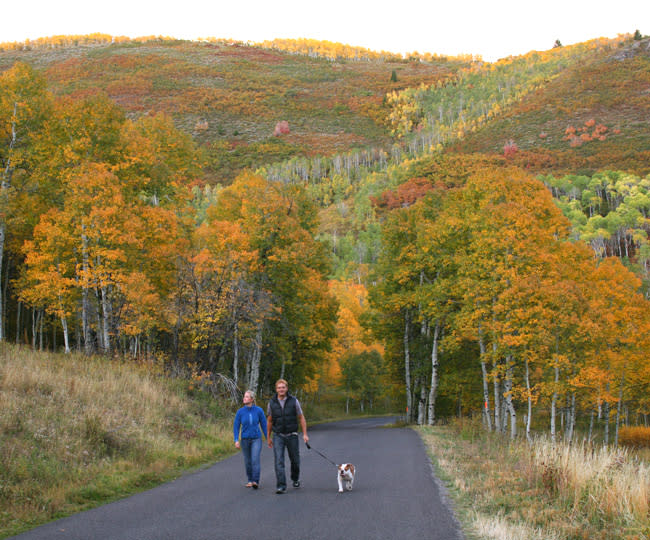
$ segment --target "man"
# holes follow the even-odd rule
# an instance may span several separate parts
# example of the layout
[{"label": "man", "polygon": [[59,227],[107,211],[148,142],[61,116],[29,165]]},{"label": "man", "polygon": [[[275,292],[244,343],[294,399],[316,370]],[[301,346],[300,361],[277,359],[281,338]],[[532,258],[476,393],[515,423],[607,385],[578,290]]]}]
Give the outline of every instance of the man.
[{"label": "man", "polygon": [[309,438],[307,432],[306,420],[298,400],[288,393],[288,384],[286,380],[280,379],[275,383],[276,394],[272,397],[267,406],[268,446],[274,450],[276,481],[276,494],[286,493],[286,482],[284,449],[287,449],[291,465],[290,475],[294,488],[299,488],[300,462],[298,431],[299,425],[302,431],[304,442],[308,444]]}]

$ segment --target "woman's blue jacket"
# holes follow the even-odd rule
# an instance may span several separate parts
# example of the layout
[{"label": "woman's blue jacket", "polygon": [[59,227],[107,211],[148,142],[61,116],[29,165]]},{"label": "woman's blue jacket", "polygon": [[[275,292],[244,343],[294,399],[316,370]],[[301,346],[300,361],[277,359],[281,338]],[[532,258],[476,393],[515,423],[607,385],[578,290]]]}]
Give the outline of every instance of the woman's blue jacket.
[{"label": "woman's blue jacket", "polygon": [[240,426],[241,428],[241,438],[261,438],[260,427],[264,436],[268,438],[267,429],[267,421],[263,409],[256,405],[248,406],[245,405],[238,410],[235,417],[233,429],[234,439],[235,443],[239,440]]}]

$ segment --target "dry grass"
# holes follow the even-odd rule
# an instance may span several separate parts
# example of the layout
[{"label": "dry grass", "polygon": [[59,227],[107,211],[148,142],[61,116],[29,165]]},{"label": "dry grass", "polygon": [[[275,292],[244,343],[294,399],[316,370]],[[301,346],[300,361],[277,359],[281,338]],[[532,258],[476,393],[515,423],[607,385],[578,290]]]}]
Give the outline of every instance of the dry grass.
[{"label": "dry grass", "polygon": [[492,516],[488,516],[475,512],[472,516],[472,524],[473,528],[480,538],[495,540],[559,540],[562,538],[557,531],[547,531],[537,528],[533,528],[525,524],[517,523],[512,523],[501,515]]},{"label": "dry grass", "polygon": [[530,483],[541,484],[569,509],[572,514],[584,514],[591,520],[602,520],[606,522],[616,523],[636,529],[647,528],[650,523],[648,519],[650,507],[650,466],[646,463],[633,459],[627,450],[602,447],[594,448],[582,445],[553,445],[549,440],[541,439],[534,442],[527,470]]},{"label": "dry grass", "polygon": [[40,353],[5,345],[0,347],[0,536],[19,531],[39,523],[140,490],[179,474],[182,470],[213,460],[231,451],[229,427],[215,404],[201,397],[190,399],[180,381],[170,381],[156,373],[156,366],[143,366],[112,360]]},{"label": "dry grass", "polygon": [[539,439],[530,444],[524,441],[510,443],[499,436],[484,433],[480,425],[465,422],[460,424],[419,429],[442,476],[446,480],[456,498],[457,507],[470,536],[483,539],[530,539],[534,538],[565,539],[645,539],[650,537],[650,466],[636,456],[624,450],[555,444],[545,439]]}]

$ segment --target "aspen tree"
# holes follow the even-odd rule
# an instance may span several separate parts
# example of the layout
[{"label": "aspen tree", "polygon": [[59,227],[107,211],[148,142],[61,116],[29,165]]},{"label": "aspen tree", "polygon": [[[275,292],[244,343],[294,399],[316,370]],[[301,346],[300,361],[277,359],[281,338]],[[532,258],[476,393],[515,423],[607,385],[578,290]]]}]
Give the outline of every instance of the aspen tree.
[{"label": "aspen tree", "polygon": [[[21,209],[14,208],[15,195],[22,187],[18,182],[22,183],[29,180],[29,174],[38,158],[33,155],[33,141],[46,117],[50,106],[50,99],[45,89],[45,82],[29,65],[17,62],[14,66],[0,74],[0,277],[5,267],[5,254],[8,228],[16,211],[21,214]],[[0,341],[5,340],[5,293],[0,280]],[[28,208],[23,208],[22,212],[26,212]]]}]

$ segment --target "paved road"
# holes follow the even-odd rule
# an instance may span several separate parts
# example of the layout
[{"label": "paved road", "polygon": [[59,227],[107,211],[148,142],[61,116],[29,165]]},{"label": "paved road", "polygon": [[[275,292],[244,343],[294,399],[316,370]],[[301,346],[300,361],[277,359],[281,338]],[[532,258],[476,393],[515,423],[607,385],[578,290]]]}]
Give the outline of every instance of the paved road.
[{"label": "paved road", "polygon": [[[463,538],[456,521],[445,501],[433,476],[423,443],[413,430],[402,428],[381,428],[390,419],[378,418],[345,421],[315,426],[310,429],[310,451],[301,443],[301,489],[289,488],[285,495],[276,495],[272,451],[264,444],[262,451],[262,473],[259,491],[244,487],[245,479],[242,456],[237,454],[209,468],[183,477],[159,487],[110,504],[50,523],[13,538],[24,540],[254,540],[296,539],[323,540],[403,539],[454,540]],[[358,471],[353,491],[339,494],[335,468],[312,450],[317,449],[333,461],[354,463]]]}]

